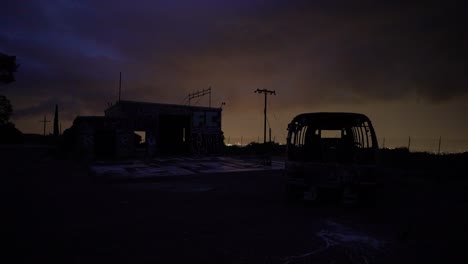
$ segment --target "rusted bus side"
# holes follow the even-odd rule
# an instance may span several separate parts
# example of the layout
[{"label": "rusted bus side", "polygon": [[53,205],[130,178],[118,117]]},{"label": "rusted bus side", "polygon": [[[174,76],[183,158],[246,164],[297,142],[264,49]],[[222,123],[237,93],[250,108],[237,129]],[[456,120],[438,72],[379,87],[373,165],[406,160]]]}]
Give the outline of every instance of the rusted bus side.
[{"label": "rusted bus side", "polygon": [[288,178],[288,182],[303,187],[310,185],[314,185],[325,188],[338,188],[345,185],[356,185],[354,186],[363,185],[372,185],[376,183],[376,172],[377,166],[374,164],[356,165],[358,164],[335,164],[331,163],[309,162],[288,161],[286,164],[286,171]]}]

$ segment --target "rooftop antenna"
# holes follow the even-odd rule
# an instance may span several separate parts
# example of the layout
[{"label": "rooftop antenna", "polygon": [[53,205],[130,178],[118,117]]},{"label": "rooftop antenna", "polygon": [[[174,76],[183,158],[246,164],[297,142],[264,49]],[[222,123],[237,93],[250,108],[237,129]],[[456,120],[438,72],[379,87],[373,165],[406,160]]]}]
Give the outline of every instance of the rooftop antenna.
[{"label": "rooftop antenna", "polygon": [[207,89],[203,89],[202,91],[192,92],[194,93],[189,93],[188,98],[188,104],[190,107],[191,103],[191,100],[202,96],[209,95],[209,106],[211,109],[211,90],[212,90],[211,86]]}]

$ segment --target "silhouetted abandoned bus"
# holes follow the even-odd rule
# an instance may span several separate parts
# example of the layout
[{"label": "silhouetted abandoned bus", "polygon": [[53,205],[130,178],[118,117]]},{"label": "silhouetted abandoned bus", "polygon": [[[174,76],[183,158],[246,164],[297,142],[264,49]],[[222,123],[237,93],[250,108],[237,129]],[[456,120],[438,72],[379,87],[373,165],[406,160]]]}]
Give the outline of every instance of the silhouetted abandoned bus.
[{"label": "silhouetted abandoned bus", "polygon": [[342,195],[345,201],[356,200],[373,197],[376,184],[376,155],[378,148],[377,138],[371,122],[366,115],[354,113],[307,113],[296,116],[288,126],[286,174],[286,194],[288,199],[293,200],[299,199],[318,200],[332,194]]}]

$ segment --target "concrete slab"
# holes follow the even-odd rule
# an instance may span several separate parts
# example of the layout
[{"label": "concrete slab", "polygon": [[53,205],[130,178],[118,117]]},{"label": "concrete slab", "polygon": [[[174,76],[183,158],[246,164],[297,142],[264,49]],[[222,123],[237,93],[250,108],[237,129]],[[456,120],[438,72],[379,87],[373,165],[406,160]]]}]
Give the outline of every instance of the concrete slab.
[{"label": "concrete slab", "polygon": [[91,166],[90,170],[92,174],[100,178],[113,179],[117,180],[132,179],[162,178],[202,174],[225,173],[242,172],[257,171],[280,170],[284,170],[284,162],[280,161],[272,161],[270,165],[265,165],[262,160],[234,158],[232,157],[165,157],[161,158],[156,158],[149,161],[127,161],[120,164],[111,164],[103,162],[98,162]]}]

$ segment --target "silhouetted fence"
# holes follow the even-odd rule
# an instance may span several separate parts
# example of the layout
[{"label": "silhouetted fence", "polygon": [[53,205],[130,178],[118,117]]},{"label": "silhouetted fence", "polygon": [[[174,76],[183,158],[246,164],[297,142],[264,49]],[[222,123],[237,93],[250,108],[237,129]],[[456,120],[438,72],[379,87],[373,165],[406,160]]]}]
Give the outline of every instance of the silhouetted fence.
[{"label": "silhouetted fence", "polygon": [[[468,151],[468,139],[452,139],[441,137],[432,138],[416,137],[412,136],[410,137],[402,138],[394,137],[379,137],[378,140],[379,148],[393,149],[398,148],[408,148],[412,152],[421,152],[440,153],[451,153],[460,153]],[[256,137],[230,136],[226,134],[224,142],[227,145],[245,146],[252,142],[257,143],[263,143],[263,137],[260,136]],[[285,144],[287,138],[272,136],[272,141],[281,144]]]},{"label": "silhouetted fence", "polygon": [[386,148],[390,149],[399,148],[408,148],[410,152],[450,153],[460,153],[468,151],[468,140],[458,139],[451,139],[440,137],[434,138],[412,137],[402,138],[389,138],[385,137],[378,138],[380,148]]}]

